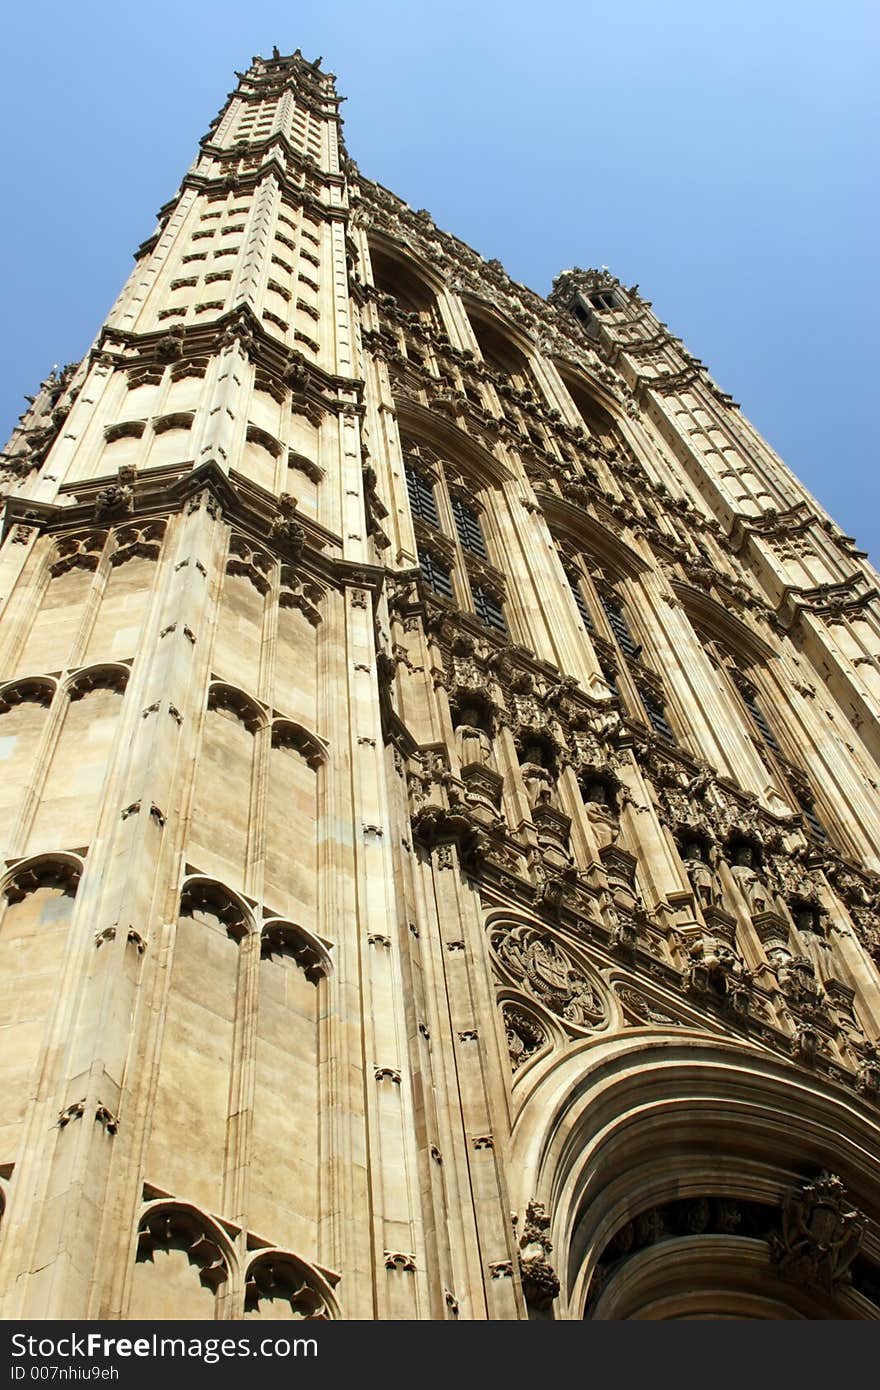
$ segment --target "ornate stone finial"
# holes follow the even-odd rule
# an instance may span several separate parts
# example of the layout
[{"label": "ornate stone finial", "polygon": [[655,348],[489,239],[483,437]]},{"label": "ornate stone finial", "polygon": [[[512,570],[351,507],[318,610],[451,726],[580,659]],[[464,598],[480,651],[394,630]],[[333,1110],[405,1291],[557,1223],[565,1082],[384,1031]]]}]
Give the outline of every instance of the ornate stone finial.
[{"label": "ornate stone finial", "polygon": [[868,1219],[850,1203],[842,1179],[826,1170],[815,1180],[802,1183],[785,1194],[782,1205],[782,1233],[771,1238],[771,1255],[782,1277],[792,1282],[820,1288],[831,1295],[850,1280],[849,1268],[860,1247]]}]

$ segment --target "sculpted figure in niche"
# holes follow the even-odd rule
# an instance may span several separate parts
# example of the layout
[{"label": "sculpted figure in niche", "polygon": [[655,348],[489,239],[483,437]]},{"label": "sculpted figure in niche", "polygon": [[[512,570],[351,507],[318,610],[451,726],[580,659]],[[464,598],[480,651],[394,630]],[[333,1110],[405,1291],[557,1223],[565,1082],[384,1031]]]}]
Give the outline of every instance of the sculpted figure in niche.
[{"label": "sculpted figure in niche", "polygon": [[748,841],[737,841],[732,848],[731,872],[737,884],[747,901],[751,915],[756,916],[767,911],[770,905],[768,888],[758,871],[760,860],[758,851],[755,845]]},{"label": "sculpted figure in niche", "polygon": [[544,751],[539,743],[534,743],[526,746],[520,768],[531,809],[541,805],[553,805],[553,778],[551,773],[544,765]]},{"label": "sculpted figure in niche", "polygon": [[710,907],[718,905],[722,902],[722,894],[720,885],[711,861],[711,850],[706,842],[694,837],[684,841],[681,847],[681,856],[697,901],[701,907]]},{"label": "sculpted figure in niche", "polygon": [[491,766],[493,761],[492,750],[492,741],[486,727],[488,721],[485,712],[474,705],[462,709],[457,715],[455,733],[457,750],[462,768],[475,764]]},{"label": "sculpted figure in niche", "polygon": [[807,955],[818,979],[823,982],[834,975],[831,946],[824,933],[821,913],[816,905],[811,903],[796,904],[791,907],[792,914]]}]

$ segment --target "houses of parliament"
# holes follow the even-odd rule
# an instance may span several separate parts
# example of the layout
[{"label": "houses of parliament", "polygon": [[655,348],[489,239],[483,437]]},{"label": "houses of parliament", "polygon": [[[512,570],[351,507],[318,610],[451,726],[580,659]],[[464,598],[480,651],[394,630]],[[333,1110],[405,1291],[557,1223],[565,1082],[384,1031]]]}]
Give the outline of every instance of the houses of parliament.
[{"label": "houses of parliament", "polygon": [[335,80],[316,63],[275,52],[241,73],[83,361],[51,372],[4,447],[0,598],[0,1316],[9,1319],[880,1319],[880,603],[877,573],[642,296],[604,270],[566,270],[543,299],[358,170],[343,142]]}]

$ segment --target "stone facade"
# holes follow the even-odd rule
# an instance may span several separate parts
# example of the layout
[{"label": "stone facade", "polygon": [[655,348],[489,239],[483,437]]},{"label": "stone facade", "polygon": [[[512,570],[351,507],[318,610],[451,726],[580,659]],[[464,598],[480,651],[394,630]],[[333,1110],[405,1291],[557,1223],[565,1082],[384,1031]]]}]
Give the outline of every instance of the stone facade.
[{"label": "stone facade", "polygon": [[5,1318],[880,1318],[880,805],[878,801],[880,614],[876,573],[638,293],[605,272],[568,270],[545,301],[361,174],[344,150],[333,78],[300,56],[254,59],[216,119],[86,358],[46,380],[6,449],[0,631],[3,874],[0,925],[0,1310]]}]

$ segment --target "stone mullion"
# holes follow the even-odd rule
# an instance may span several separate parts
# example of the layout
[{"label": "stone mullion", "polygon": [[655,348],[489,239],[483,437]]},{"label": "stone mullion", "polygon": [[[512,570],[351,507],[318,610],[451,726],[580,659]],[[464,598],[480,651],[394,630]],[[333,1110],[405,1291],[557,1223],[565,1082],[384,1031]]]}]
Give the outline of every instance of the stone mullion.
[{"label": "stone mullion", "polygon": [[[197,464],[213,461],[227,474],[236,461],[236,446],[243,437],[247,411],[248,389],[252,373],[243,345],[237,340],[222,348],[211,364],[215,375],[213,387],[205,392],[204,409],[200,412],[201,428],[192,444]],[[243,411],[244,419],[238,421]]]},{"label": "stone mullion", "polygon": [[69,694],[60,682],[56,687],[34,754],[32,770],[24,789],[19,811],[7,842],[5,858],[12,859],[24,856],[27,844],[39,805],[39,801],[59,739],[69,704]]},{"label": "stone mullion", "polygon": [[436,303],[443,329],[454,348],[463,351],[475,351],[477,347],[473,333],[459,298],[443,286],[436,295]]},{"label": "stone mullion", "polygon": [[542,526],[537,517],[533,517],[542,533],[543,545],[534,547],[533,558],[539,602],[546,602],[546,611],[559,615],[559,595],[574,625],[567,624],[564,633],[560,633],[557,622],[549,626],[554,647],[553,662],[562,673],[574,675],[593,698],[610,699],[610,692],[589,634],[585,632],[561,560],[552,539],[552,534],[546,524]]},{"label": "stone mullion", "polygon": [[441,688],[434,692],[434,647],[425,632],[423,620],[417,618],[411,627],[409,619],[401,620],[395,617],[391,624],[392,643],[405,651],[406,656],[398,662],[399,677],[397,681],[398,711],[401,718],[419,742],[437,742],[441,740],[449,745],[453,741],[447,693]]},{"label": "stone mullion", "polygon": [[[541,584],[532,572],[533,551],[549,544],[549,536],[546,528],[534,523],[538,513],[526,512],[520,504],[521,483],[505,485],[505,505],[492,508],[492,517],[499,540],[498,553],[504,557],[507,574],[519,577],[516,585],[510,584],[507,590],[507,602],[516,615],[521,634],[520,645],[530,646],[540,659],[557,664],[556,642],[545,618],[545,608],[541,602]],[[520,525],[514,524],[512,513],[515,509],[521,519]],[[545,575],[540,574],[541,580],[547,581]]]},{"label": "stone mullion", "polygon": [[627,843],[637,858],[641,878],[651,890],[646,896],[648,910],[659,914],[666,934],[674,926],[693,924],[695,916],[693,890],[669,836],[659,818],[655,804],[635,755],[631,751],[630,756],[620,759],[616,770],[627,793],[620,814],[620,821],[625,830]]},{"label": "stone mullion", "polygon": [[[859,942],[854,930],[843,923],[843,914],[838,911],[826,920],[828,937],[832,950],[832,957],[843,964],[842,980],[855,988],[858,1013],[870,1038],[875,1041],[880,1037],[880,994],[877,987],[878,967]],[[835,969],[835,976],[842,977]]]},{"label": "stone mullion", "polygon": [[244,879],[245,892],[253,899],[262,902],[263,895],[266,846],[269,829],[267,824],[271,749],[271,725],[267,723],[259,728],[253,736],[253,752],[248,800],[246,860]]},{"label": "stone mullion", "polygon": [[389,510],[389,516],[381,524],[390,534],[394,563],[415,564],[417,552],[403,470],[401,445],[396,423],[396,414],[386,362],[382,354],[366,354],[367,365],[365,398],[371,439],[376,441],[373,461],[376,467],[379,493]]},{"label": "stone mullion", "polygon": [[451,1054],[454,1059],[462,1124],[461,1137],[467,1162],[488,1318],[514,1319],[519,1316],[513,1279],[492,1277],[492,1268],[516,1259],[509,1219],[510,1205],[502,1170],[502,1152],[508,1134],[493,1132],[493,1118],[500,1114],[490,1101],[484,1069],[484,1046],[480,1035],[491,1017],[494,1001],[474,1000],[474,977],[484,966],[481,913],[476,889],[466,887],[457,866],[458,853],[449,846],[450,866],[443,868],[442,849],[433,856],[433,873],[449,1022]]},{"label": "stone mullion", "polygon": [[[345,222],[335,217],[329,221],[330,264],[328,268],[326,249],[323,261],[324,278],[330,280],[331,286],[327,294],[322,296],[332,336],[332,344],[326,344],[326,328],[324,335],[324,352],[329,351],[328,369],[341,377],[352,378],[355,373],[355,340],[352,308],[349,297],[347,251]],[[331,195],[336,196],[339,191],[331,187]]]},{"label": "stone mullion", "polygon": [[360,1020],[362,1015],[361,962],[367,923],[359,929],[354,849],[340,827],[353,826],[355,818],[351,773],[353,750],[347,737],[352,705],[351,675],[347,669],[345,597],[334,593],[323,618],[319,680],[319,728],[330,736],[329,763],[322,771],[322,803],[319,809],[318,861],[320,933],[333,944],[333,969],[326,982],[327,1002],[319,1021],[319,1090],[321,1110],[321,1165],[318,1258],[330,1268],[346,1272],[339,1294],[346,1318],[363,1319],[375,1316],[375,1260],[367,1114],[367,1078]]},{"label": "stone mullion", "polygon": [[235,275],[230,303],[236,307],[242,302],[259,314],[264,297],[269,263],[269,233],[280,199],[277,182],[272,175],[259,180],[251,197],[245,232],[237,259]]},{"label": "stone mullion", "polygon": [[477,361],[482,361],[482,355],[461,298],[448,288],[444,288],[438,297],[438,302],[442,305],[440,312],[447,326],[447,331],[453,346],[460,350],[473,352]]},{"label": "stone mullion", "polygon": [[549,408],[559,410],[567,424],[574,428],[583,427],[583,421],[572,400],[556,367],[551,358],[536,353],[530,359],[530,364],[535,375],[546,396]]},{"label": "stone mullion", "polygon": [[831,721],[822,704],[832,693],[825,688],[806,696],[784,684],[776,687],[774,704],[789,712],[787,722],[797,727],[803,767],[813,785],[820,790],[835,789],[836,796],[832,795],[832,808],[839,818],[847,807],[851,812],[839,828],[850,840],[850,853],[876,872],[880,867],[877,847],[880,843],[880,816],[870,783],[877,774],[867,751],[847,743],[850,727],[844,715]]},{"label": "stone mullion", "polygon": [[[37,615],[46,589],[51,581],[48,570],[52,547],[51,538],[40,536],[36,528],[29,528],[29,532],[20,543],[16,538],[17,532],[10,532],[0,549],[0,582],[2,589],[0,600],[0,676],[3,681],[11,679],[25,640]],[[42,551],[41,563],[34,565],[30,558],[38,548]],[[39,674],[34,671],[21,674]]]}]

